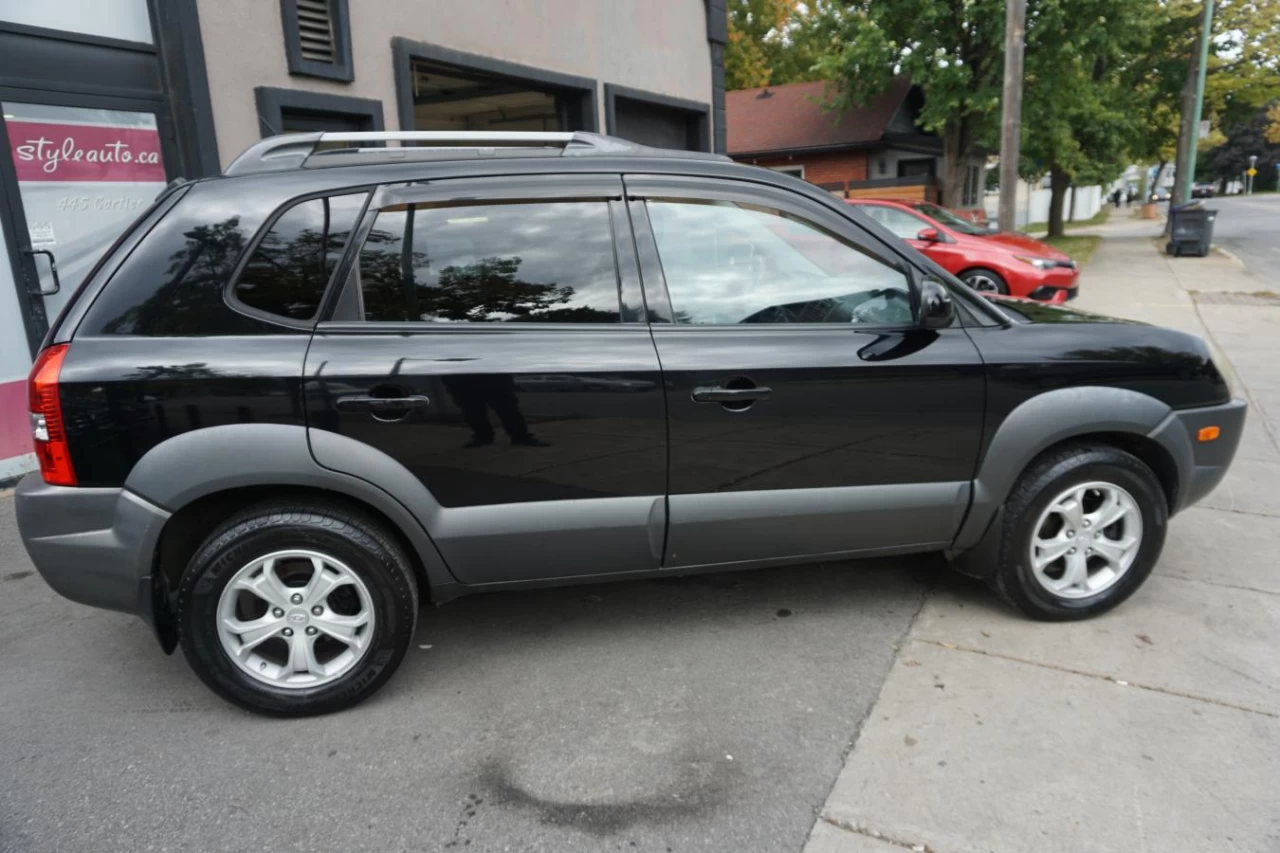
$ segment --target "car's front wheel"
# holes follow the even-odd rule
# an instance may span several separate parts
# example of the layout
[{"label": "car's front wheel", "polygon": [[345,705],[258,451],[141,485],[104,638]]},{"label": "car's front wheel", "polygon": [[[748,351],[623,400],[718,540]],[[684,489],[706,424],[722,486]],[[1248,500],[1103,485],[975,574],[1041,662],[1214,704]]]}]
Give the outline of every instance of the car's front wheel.
[{"label": "car's front wheel", "polygon": [[1007,295],[1009,291],[1007,283],[1000,274],[990,269],[979,268],[965,271],[959,278],[973,289],[979,292]]},{"label": "car's front wheel", "polygon": [[1000,595],[1030,616],[1048,620],[1081,619],[1107,611],[1128,598],[1150,574],[1163,548],[1169,507],[1162,486],[1150,468],[1135,456],[1108,445],[1076,444],[1042,456],[1021,477],[1006,504],[999,562],[990,582]]},{"label": "car's front wheel", "polygon": [[223,698],[251,710],[279,716],[297,716],[337,711],[362,701],[384,684],[401,661],[413,636],[417,612],[417,589],[412,567],[401,546],[374,520],[341,505],[274,502],[250,508],[224,522],[204,542],[189,563],[180,586],[178,624],[183,652],[200,678]]}]

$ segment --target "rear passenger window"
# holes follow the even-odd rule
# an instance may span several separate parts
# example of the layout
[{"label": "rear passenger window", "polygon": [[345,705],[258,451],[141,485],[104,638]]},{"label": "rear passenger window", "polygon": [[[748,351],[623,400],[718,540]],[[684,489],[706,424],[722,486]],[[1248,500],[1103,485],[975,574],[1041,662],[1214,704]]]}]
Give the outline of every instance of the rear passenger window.
[{"label": "rear passenger window", "polygon": [[278,218],[254,250],[233,289],[236,300],[249,307],[292,320],[308,320],[315,316],[332,272],[339,260],[354,228],[367,194],[360,193],[307,200],[297,203]]},{"label": "rear passenger window", "polygon": [[361,296],[360,314],[368,321],[616,323],[620,321],[619,285],[607,201],[521,202],[454,205],[399,205],[379,211],[349,284]]}]

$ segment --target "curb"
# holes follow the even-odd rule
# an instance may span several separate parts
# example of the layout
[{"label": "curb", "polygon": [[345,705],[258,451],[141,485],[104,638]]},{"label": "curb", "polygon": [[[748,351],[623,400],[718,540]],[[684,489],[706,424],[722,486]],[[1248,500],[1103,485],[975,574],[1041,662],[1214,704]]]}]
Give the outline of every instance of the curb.
[{"label": "curb", "polygon": [[1248,269],[1241,258],[1229,250],[1217,244],[1211,244],[1211,252],[1216,252],[1225,256],[1237,266],[1242,269]]}]

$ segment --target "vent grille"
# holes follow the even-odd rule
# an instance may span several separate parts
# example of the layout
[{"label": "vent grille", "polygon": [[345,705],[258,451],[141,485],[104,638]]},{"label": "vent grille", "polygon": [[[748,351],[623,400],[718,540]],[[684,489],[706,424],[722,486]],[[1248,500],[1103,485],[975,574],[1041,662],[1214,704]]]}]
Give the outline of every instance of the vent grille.
[{"label": "vent grille", "polygon": [[310,61],[328,64],[335,64],[335,39],[333,25],[331,4],[329,0],[295,0],[296,4],[301,53],[303,59]]}]

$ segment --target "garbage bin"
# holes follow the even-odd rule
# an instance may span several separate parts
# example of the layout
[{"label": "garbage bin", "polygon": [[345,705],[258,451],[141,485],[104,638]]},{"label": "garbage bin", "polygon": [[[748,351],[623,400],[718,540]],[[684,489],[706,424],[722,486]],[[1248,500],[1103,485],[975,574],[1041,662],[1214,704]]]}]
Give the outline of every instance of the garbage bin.
[{"label": "garbage bin", "polygon": [[1167,254],[1175,256],[1189,255],[1203,257],[1208,254],[1212,242],[1213,226],[1217,211],[1205,207],[1202,202],[1198,201],[1170,207],[1171,237],[1166,247]]}]

